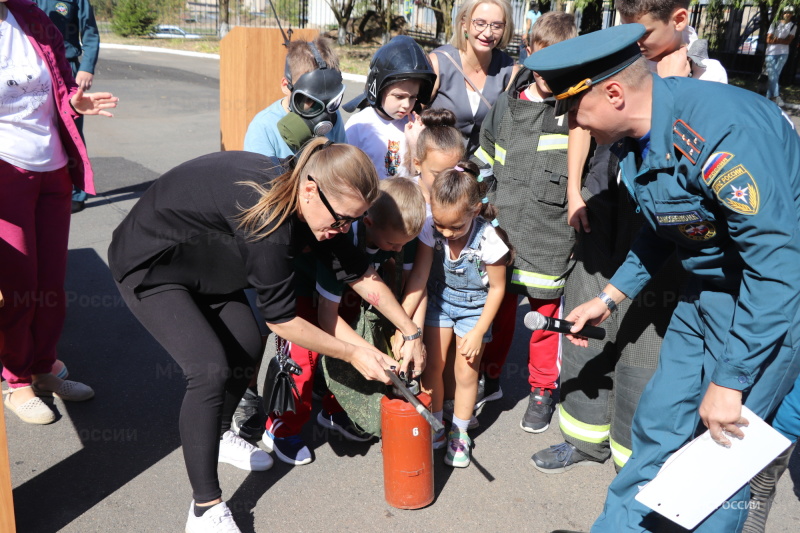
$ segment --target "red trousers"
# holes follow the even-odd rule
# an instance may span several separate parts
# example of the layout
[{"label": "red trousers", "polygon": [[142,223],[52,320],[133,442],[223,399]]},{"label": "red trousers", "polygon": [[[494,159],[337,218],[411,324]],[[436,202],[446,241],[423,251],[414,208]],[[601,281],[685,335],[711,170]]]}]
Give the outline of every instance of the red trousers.
[{"label": "red trousers", "polygon": [[[312,407],[312,394],[315,375],[319,358],[318,353],[292,343],[291,352],[291,357],[302,369],[302,374],[294,377],[300,396],[300,401],[296,403],[296,411],[285,413],[279,417],[270,414],[265,428],[277,437],[285,437],[299,434],[306,422],[310,419]],[[301,317],[314,325],[318,327],[317,308],[312,298],[299,296],[296,301],[297,316]],[[329,413],[341,412],[343,409],[333,395],[328,391],[322,399],[322,409]],[[353,298],[347,298],[348,302]]]},{"label": "red trousers", "polygon": [[[485,374],[492,379],[500,377],[514,337],[519,296],[507,291],[492,325],[493,340],[486,345],[482,360],[482,364]],[[558,333],[541,330],[531,333],[529,345],[528,370],[529,374],[528,381],[532,390],[536,388],[555,389],[560,372],[560,341]],[[528,298],[530,309],[546,316],[560,318],[561,310],[561,298],[546,300]]]},{"label": "red trousers", "polygon": [[0,310],[0,361],[3,366],[2,374],[12,388],[31,384],[33,374],[49,373],[56,358],[56,346],[63,328],[66,310],[65,282],[71,209],[72,184],[66,168],[48,172],[35,172],[21,169],[0,160],[0,288],[6,304]]}]

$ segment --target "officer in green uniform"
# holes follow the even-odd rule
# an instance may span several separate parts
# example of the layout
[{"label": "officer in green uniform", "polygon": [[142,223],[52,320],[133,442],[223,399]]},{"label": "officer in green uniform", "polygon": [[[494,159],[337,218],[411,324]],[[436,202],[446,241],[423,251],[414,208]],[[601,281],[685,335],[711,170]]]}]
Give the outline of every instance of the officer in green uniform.
[{"label": "officer in green uniform", "polygon": [[[64,38],[66,56],[72,68],[73,75],[79,87],[85,91],[90,90],[93,83],[94,73],[99,51],[99,34],[93,10],[89,0],[35,0],[37,4],[48,16],[60,31]],[[72,212],[77,212],[83,209],[87,193],[73,187]],[[83,138],[83,116],[74,121]]]},{"label": "officer in green uniform", "polygon": [[[715,441],[728,446],[730,435],[742,437],[742,404],[764,419],[771,415],[792,387],[800,371],[800,207],[800,139],[790,119],[762,96],[735,87],[685,78],[660,78],[650,73],[636,43],[645,31],[642,25],[630,24],[599,31],[553,45],[531,56],[529,67],[545,79],[558,100],[557,111],[568,114],[570,126],[588,129],[600,144],[614,143],[620,159],[621,179],[646,221],[626,260],[599,296],[579,306],[566,317],[577,331],[586,323],[596,324],[606,320],[622,300],[636,296],[672,251],[702,289],[696,302],[679,302],[662,345],[658,369],[642,395],[633,422],[633,455],[609,488],[605,509],[591,530],[615,533],[658,529],[662,518],[634,499],[639,487],[653,478],[669,456],[706,427]],[[697,527],[696,531],[731,532],[742,529],[750,489],[745,486]],[[586,340],[569,334],[574,343],[586,346]]]}]

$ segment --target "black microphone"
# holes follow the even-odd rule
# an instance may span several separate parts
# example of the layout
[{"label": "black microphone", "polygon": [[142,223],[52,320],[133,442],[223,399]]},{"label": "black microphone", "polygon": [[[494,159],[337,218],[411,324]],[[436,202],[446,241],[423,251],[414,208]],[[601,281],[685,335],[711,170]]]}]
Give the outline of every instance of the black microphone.
[{"label": "black microphone", "polygon": [[[572,334],[571,329],[574,323],[563,320],[545,316],[535,311],[531,311],[526,314],[524,318],[524,325],[531,330],[544,330],[567,334]],[[580,331],[574,334],[590,338],[601,340],[605,338],[606,332],[604,328],[589,325],[585,325]]]}]

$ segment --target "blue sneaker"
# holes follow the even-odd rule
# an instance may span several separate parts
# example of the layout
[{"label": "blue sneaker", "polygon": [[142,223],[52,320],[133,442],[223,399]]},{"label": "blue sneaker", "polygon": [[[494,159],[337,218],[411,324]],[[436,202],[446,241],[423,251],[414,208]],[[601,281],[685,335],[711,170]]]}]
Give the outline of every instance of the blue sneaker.
[{"label": "blue sneaker", "polygon": [[265,431],[262,438],[262,442],[266,450],[270,452],[274,452],[278,459],[285,463],[292,465],[304,465],[312,462],[312,456],[307,446],[300,435],[295,435],[281,438],[275,437],[270,431]]}]

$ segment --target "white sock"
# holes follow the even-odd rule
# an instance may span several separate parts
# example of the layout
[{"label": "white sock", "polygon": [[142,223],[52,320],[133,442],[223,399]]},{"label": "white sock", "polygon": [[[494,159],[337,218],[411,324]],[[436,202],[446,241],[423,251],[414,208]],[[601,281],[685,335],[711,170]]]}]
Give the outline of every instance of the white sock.
[{"label": "white sock", "polygon": [[462,433],[467,433],[469,422],[469,420],[463,420],[459,418],[454,415],[452,421],[452,427],[458,429]]}]

